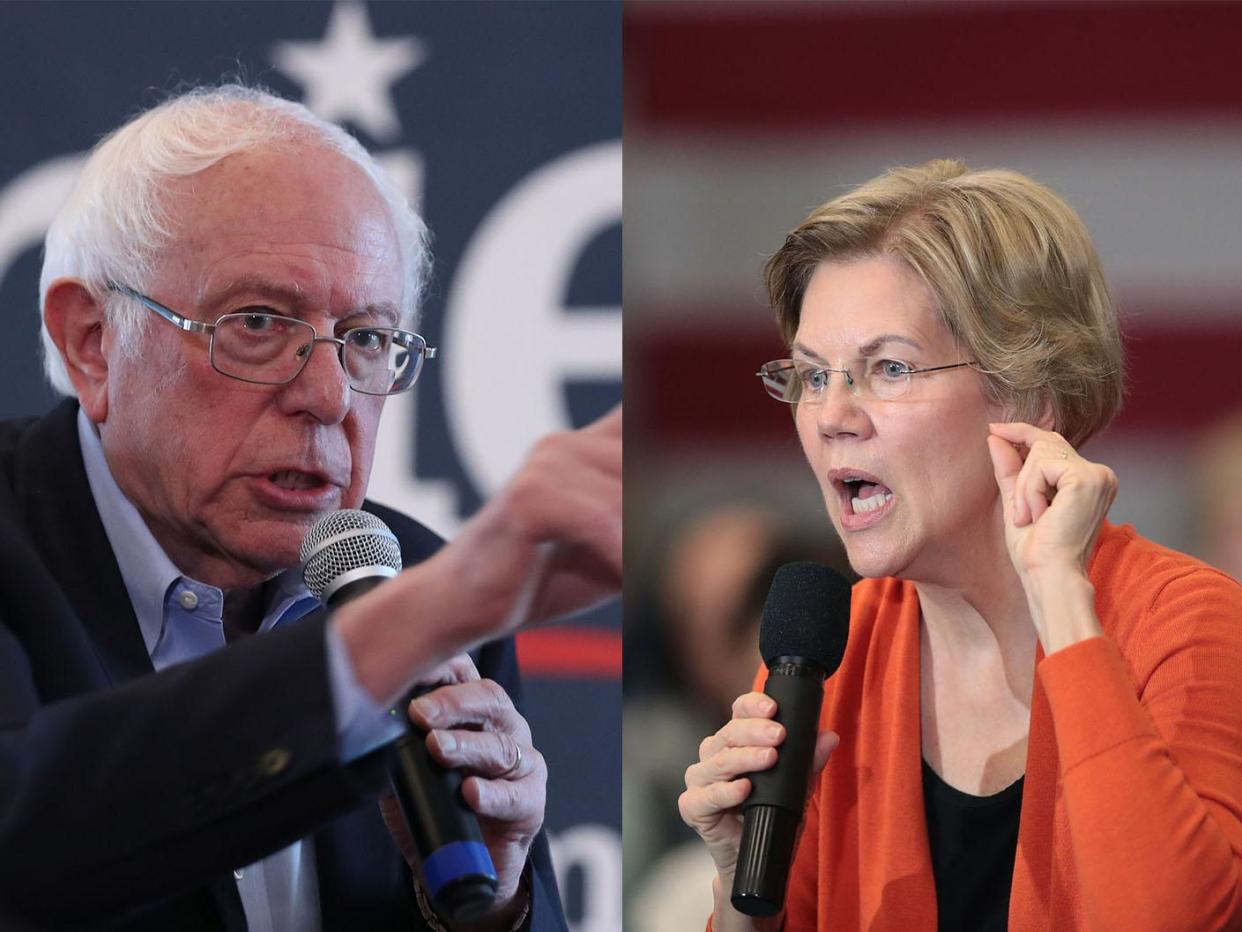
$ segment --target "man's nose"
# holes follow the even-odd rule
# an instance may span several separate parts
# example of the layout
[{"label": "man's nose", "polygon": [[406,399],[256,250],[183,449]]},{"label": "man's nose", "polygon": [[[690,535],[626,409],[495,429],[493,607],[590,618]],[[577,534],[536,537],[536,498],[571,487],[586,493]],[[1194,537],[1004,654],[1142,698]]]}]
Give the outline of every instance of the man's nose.
[{"label": "man's nose", "polygon": [[308,413],[321,423],[334,424],[342,421],[350,409],[353,393],[340,359],[339,344],[322,336],[307,344],[302,351],[306,358],[303,368],[293,380],[285,385],[281,394],[281,407],[289,413]]}]

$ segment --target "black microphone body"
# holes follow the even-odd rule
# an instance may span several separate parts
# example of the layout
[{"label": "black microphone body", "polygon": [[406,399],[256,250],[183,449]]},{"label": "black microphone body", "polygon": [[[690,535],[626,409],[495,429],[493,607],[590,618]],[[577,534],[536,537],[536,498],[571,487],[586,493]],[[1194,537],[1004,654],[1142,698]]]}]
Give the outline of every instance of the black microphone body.
[{"label": "black microphone body", "polygon": [[[410,700],[434,687],[416,687],[390,713],[404,724],[405,732],[394,742],[390,781],[421,862],[424,886],[440,915],[457,923],[479,916],[492,905],[499,881],[475,815],[461,795],[462,776],[458,771],[445,768],[433,759],[426,745],[426,732],[410,723],[406,709]],[[309,588],[330,608],[337,608],[383,583],[400,569],[399,551],[394,552],[395,538],[381,520],[363,512],[342,512],[325,517],[308,533],[302,556]],[[388,535],[381,543],[388,550],[383,559],[359,555],[357,541],[349,541],[329,571],[311,569],[313,561],[345,536],[365,537],[367,531]],[[319,534],[328,540],[307,549],[320,524],[331,519],[356,515],[367,521],[368,527]],[[328,579],[323,586],[311,585],[311,578]]]},{"label": "black microphone body", "polygon": [[749,774],[753,789],[743,806],[743,832],[735,874],[732,901],[735,908],[751,916],[774,916],[782,906],[798,829],[803,813],[812,766],[825,671],[805,658],[782,657],[770,669],[764,692],[777,702],[775,720],[786,728],[786,738],[778,749],[777,763],[770,769]]},{"label": "black microphone body", "polygon": [[730,903],[740,912],[753,916],[773,916],[782,909],[798,830],[805,808],[826,677],[834,673],[842,660],[848,629],[850,587],[843,578],[818,564],[800,563],[784,565],[777,573],[765,607],[760,649],[770,669],[764,691],[778,704],[775,719],[787,730],[774,767],[749,774],[753,790],[743,805],[743,828]]},{"label": "black microphone body", "polygon": [[475,814],[466,803],[461,792],[463,779],[459,771],[443,767],[433,759],[426,745],[426,732],[410,723],[404,711],[410,700],[428,689],[413,690],[393,713],[406,718],[406,731],[394,744],[390,781],[422,863],[424,883],[439,913],[455,921],[469,920],[483,914],[492,905],[498,886],[498,879]]}]

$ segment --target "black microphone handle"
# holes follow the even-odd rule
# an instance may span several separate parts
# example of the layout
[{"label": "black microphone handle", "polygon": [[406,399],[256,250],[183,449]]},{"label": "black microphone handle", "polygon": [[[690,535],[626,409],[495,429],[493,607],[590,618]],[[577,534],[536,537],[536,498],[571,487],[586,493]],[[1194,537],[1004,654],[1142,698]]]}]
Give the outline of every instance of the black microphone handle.
[{"label": "black microphone handle", "polygon": [[[405,732],[394,742],[389,772],[390,782],[423,867],[423,883],[439,915],[454,922],[467,921],[484,913],[493,903],[499,881],[483,840],[476,815],[461,795],[462,776],[458,771],[444,767],[433,759],[426,745],[426,732],[409,722],[408,702],[435,687],[415,687],[391,713],[405,724]],[[328,607],[337,607],[383,583],[388,577],[376,575],[357,578],[334,592],[327,600]]]},{"label": "black microphone handle", "polygon": [[426,745],[426,732],[409,722],[406,710],[408,701],[430,688],[421,687],[412,691],[393,712],[406,719],[406,732],[394,742],[390,781],[422,863],[424,885],[440,915],[455,922],[467,921],[482,914],[492,905],[498,886],[498,879],[475,815],[461,794],[462,776],[457,770],[446,768],[433,759]]},{"label": "black microphone handle", "polygon": [[799,824],[804,811],[823,696],[824,670],[799,658],[779,658],[771,666],[764,690],[778,705],[775,720],[786,728],[786,737],[778,749],[777,763],[770,769],[749,774],[753,790],[743,805],[743,828],[730,903],[738,911],[751,916],[773,916],[782,909]]}]

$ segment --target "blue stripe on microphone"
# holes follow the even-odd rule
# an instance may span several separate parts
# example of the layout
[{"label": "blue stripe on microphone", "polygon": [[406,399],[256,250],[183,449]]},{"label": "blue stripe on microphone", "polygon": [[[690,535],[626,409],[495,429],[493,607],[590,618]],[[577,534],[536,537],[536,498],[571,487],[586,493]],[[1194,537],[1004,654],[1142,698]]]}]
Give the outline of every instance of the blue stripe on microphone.
[{"label": "blue stripe on microphone", "polygon": [[447,844],[433,852],[423,863],[424,877],[432,897],[437,897],[445,885],[466,876],[482,875],[496,880],[496,873],[486,846],[480,841],[459,841]]}]

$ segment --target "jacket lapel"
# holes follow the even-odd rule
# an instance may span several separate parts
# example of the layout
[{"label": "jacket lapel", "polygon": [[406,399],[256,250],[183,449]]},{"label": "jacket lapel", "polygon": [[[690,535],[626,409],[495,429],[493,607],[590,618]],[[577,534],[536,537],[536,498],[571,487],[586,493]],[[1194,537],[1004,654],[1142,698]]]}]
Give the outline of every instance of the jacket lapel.
[{"label": "jacket lapel", "polygon": [[77,402],[68,400],[31,426],[17,453],[14,478],[25,523],[45,563],[89,635],[99,662],[111,686],[153,671],[130,600],[93,499],[83,463],[76,427]]},{"label": "jacket lapel", "polygon": [[[17,449],[14,466],[14,485],[24,524],[45,565],[86,634],[88,645],[61,646],[56,652],[62,659],[63,683],[56,683],[51,691],[70,695],[91,689],[117,685],[154,671],[108,538],[94,504],[81,453],[76,424],[78,404],[68,399],[45,417],[33,423]],[[243,932],[247,926],[238,890],[230,874],[210,880],[205,886],[218,914],[214,918],[197,912],[214,927]],[[92,653],[98,666],[84,675],[81,660]],[[176,908],[189,909],[192,898],[188,897]]]}]

